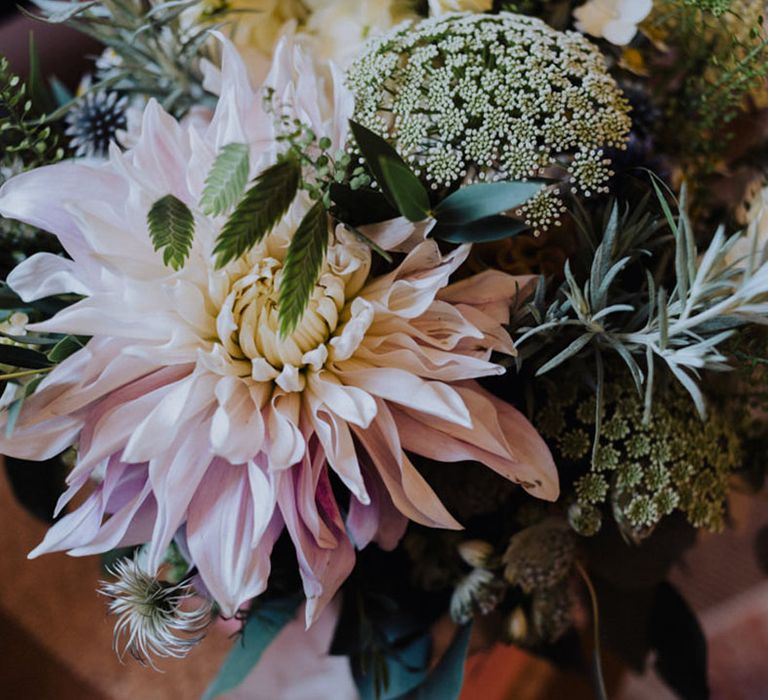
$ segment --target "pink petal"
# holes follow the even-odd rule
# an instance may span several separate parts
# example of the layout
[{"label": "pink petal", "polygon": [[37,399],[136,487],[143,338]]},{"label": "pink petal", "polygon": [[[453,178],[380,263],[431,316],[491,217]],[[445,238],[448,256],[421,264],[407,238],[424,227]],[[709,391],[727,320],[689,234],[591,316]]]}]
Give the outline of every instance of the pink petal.
[{"label": "pink petal", "polygon": [[541,437],[523,415],[509,404],[493,396],[473,382],[467,382],[455,386],[465,402],[474,420],[474,427],[469,429],[438,419],[425,417],[412,410],[392,410],[405,449],[435,460],[448,462],[475,460],[487,465],[509,480],[521,484],[530,494],[546,500],[555,500],[559,495],[558,475],[550,451]]},{"label": "pink petal", "polygon": [[189,550],[205,585],[222,609],[224,616],[231,617],[249,600],[265,591],[270,569],[270,553],[282,529],[282,520],[277,512],[271,517],[269,525],[255,548],[251,547],[254,525],[257,521],[247,467],[231,465],[221,460],[215,460],[207,471],[189,507],[186,531]]}]

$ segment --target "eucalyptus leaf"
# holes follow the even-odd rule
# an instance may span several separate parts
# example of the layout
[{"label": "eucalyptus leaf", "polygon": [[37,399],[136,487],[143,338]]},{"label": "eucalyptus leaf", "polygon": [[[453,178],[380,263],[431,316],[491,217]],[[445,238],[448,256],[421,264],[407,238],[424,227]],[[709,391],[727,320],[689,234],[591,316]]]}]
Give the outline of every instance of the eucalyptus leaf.
[{"label": "eucalyptus leaf", "polygon": [[264,170],[256,179],[255,183],[245,194],[224,226],[218,237],[213,251],[216,256],[216,266],[220,268],[229,262],[238,258],[264,238],[285,215],[296,195],[300,181],[301,171],[299,162],[294,158],[287,158]]},{"label": "eucalyptus leaf", "polygon": [[155,250],[163,250],[163,263],[177,271],[182,268],[189,254],[194,236],[194,217],[187,205],[172,194],[168,194],[155,202],[150,209],[147,219],[151,239]]},{"label": "eucalyptus leaf", "polygon": [[462,224],[451,225],[438,223],[432,230],[431,235],[435,238],[454,243],[475,243],[490,242],[515,236],[530,229],[528,225],[506,216],[498,215]]},{"label": "eucalyptus leaf", "polygon": [[511,210],[523,204],[541,190],[544,183],[536,181],[503,181],[491,183],[477,183],[463,187],[442,200],[434,209],[434,215],[438,222],[446,224],[466,224]]},{"label": "eucalyptus leaf", "polygon": [[328,215],[322,202],[316,202],[302,220],[290,244],[284,265],[278,306],[280,323],[280,334],[284,336],[289,335],[297,326],[303,315],[319,275],[325,257],[329,236]]},{"label": "eucalyptus leaf", "polygon": [[247,144],[237,143],[231,143],[224,146],[218,154],[206,179],[200,203],[201,208],[205,214],[215,216],[221,215],[234,206],[242,195],[248,179],[249,167],[249,150]]},{"label": "eucalyptus leaf", "polygon": [[254,608],[244,626],[241,637],[227,656],[217,676],[205,691],[202,700],[211,700],[239,686],[257,664],[264,652],[280,632],[295,616],[300,600],[297,596],[273,601],[262,602],[257,599],[254,603]]}]

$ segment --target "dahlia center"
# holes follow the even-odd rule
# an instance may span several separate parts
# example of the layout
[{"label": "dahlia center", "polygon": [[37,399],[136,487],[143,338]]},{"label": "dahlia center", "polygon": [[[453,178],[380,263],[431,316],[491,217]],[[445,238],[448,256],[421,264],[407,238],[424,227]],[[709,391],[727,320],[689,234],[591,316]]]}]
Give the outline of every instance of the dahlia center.
[{"label": "dahlia center", "polygon": [[247,273],[233,283],[217,322],[219,339],[241,377],[250,374],[256,381],[275,381],[286,390],[295,391],[302,389],[304,382],[300,372],[309,365],[319,369],[327,358],[326,344],[339,324],[339,314],[345,303],[344,282],[329,271],[320,277],[302,317],[294,331],[288,335],[281,336],[278,306],[283,267],[279,260],[269,257],[262,259]]}]

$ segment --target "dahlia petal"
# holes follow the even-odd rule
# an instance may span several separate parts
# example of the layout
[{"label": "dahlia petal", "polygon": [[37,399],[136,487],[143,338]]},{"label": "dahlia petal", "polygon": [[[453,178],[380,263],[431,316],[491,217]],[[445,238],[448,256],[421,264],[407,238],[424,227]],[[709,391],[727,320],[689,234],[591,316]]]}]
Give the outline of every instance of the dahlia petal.
[{"label": "dahlia petal", "polygon": [[205,585],[220,606],[225,617],[233,617],[242,605],[265,590],[270,569],[270,556],[272,548],[282,529],[282,520],[276,511],[255,549],[251,547],[256,520],[248,467],[231,465],[221,460],[215,460],[207,471],[197,490],[188,510],[186,531],[189,550]]},{"label": "dahlia petal", "polygon": [[80,267],[80,276],[88,287],[93,286],[87,281],[98,277],[95,261],[91,260],[92,250],[79,228],[70,210],[70,206],[82,200],[85,193],[95,200],[117,202],[124,197],[126,187],[124,181],[104,165],[63,162],[52,165],[41,167],[13,177],[0,188],[0,216],[19,220],[31,225],[56,234],[67,252]]},{"label": "dahlia petal", "polygon": [[45,297],[63,293],[71,293],[85,295],[90,293],[89,289],[81,278],[77,264],[72,261],[57,255],[42,252],[32,255],[17,266],[8,276],[7,281],[10,287],[26,302],[32,301]]},{"label": "dahlia petal", "polygon": [[443,301],[463,306],[475,306],[486,312],[498,324],[509,324],[510,309],[514,300],[522,301],[531,294],[538,278],[534,275],[513,276],[497,270],[487,270],[451,284],[438,292],[437,298]]},{"label": "dahlia petal", "polygon": [[265,425],[259,406],[254,405],[253,397],[244,382],[239,378],[230,376],[221,378],[216,385],[215,393],[219,405],[215,412],[211,423],[210,436],[211,444],[216,454],[235,464],[243,464],[254,458],[261,448],[265,437]]},{"label": "dahlia petal", "polygon": [[402,216],[391,220],[359,227],[361,232],[384,250],[395,252],[409,253],[417,246],[425,241],[427,236],[437,222],[430,218],[420,222],[414,223]]},{"label": "dahlia petal", "polygon": [[213,145],[216,152],[229,143],[247,143],[251,151],[252,171],[265,156],[270,157],[274,148],[273,130],[270,118],[264,113],[261,93],[253,88],[244,62],[237,50],[228,38],[219,32],[211,32],[221,44],[222,59],[221,68],[220,95],[214,115],[205,137],[206,142]]},{"label": "dahlia petal", "polygon": [[460,525],[447,511],[431,488],[410,462],[402,450],[397,426],[389,409],[382,401],[378,401],[379,409],[376,418],[367,429],[354,428],[354,432],[376,469],[396,507],[404,515],[412,520],[429,527],[440,527],[450,529],[461,529]]},{"label": "dahlia petal", "polygon": [[311,406],[310,417],[315,434],[322,446],[329,464],[345,485],[358,500],[364,503],[368,503],[369,499],[355,449],[350,430],[344,421],[340,421],[330,412],[322,409],[320,405],[315,403]]},{"label": "dahlia petal", "polygon": [[286,469],[300,461],[306,448],[304,439],[298,427],[300,404],[298,396],[294,394],[287,394],[276,391],[271,400],[270,404],[266,410],[269,445],[267,453],[270,470],[281,470]]},{"label": "dahlia petal", "polygon": [[205,415],[178,426],[179,436],[168,449],[155,458],[149,461],[149,478],[158,506],[157,517],[148,553],[147,565],[149,572],[154,573],[160,565],[171,540],[183,521],[190,503],[214,457],[210,449],[208,438],[210,418]]},{"label": "dahlia petal", "polygon": [[376,402],[368,392],[353,386],[345,386],[332,372],[325,371],[321,372],[312,372],[308,374],[308,389],[328,410],[351,424],[363,427],[368,426],[376,413]]},{"label": "dahlia petal", "polygon": [[425,312],[433,301],[438,291],[446,285],[450,276],[463,262],[469,254],[470,246],[459,246],[444,257],[434,240],[427,240],[412,250],[398,268],[389,274],[375,279],[361,291],[361,296],[375,303],[377,307],[405,318],[416,318]]},{"label": "dahlia petal", "polygon": [[523,415],[512,406],[488,393],[473,382],[467,382],[456,387],[468,407],[475,420],[473,429],[468,429],[434,418],[427,419],[414,411],[393,409],[394,418],[405,449],[435,460],[449,462],[468,460],[481,462],[511,481],[518,483],[534,496],[547,500],[555,500],[559,492],[557,472],[550,451],[541,437]]},{"label": "dahlia petal", "polygon": [[43,541],[28,554],[28,558],[32,559],[44,554],[80,546],[97,535],[103,516],[103,502],[100,492],[96,491],[76,510],[64,516],[47,531]]},{"label": "dahlia petal", "polygon": [[441,418],[447,421],[470,428],[472,427],[472,418],[460,396],[451,386],[440,382],[425,381],[403,369],[391,367],[371,367],[349,361],[338,365],[337,374],[345,383],[363,389],[370,394],[388,401],[410,407],[422,413]]},{"label": "dahlia petal", "polygon": [[407,528],[408,520],[395,506],[383,482],[374,468],[366,470],[365,479],[367,491],[370,495],[369,503],[363,503],[356,498],[351,498],[346,522],[347,530],[352,541],[358,549],[362,549],[372,542],[376,542],[385,551],[392,551],[401,540]]},{"label": "dahlia petal", "polygon": [[194,373],[181,379],[168,389],[157,404],[134,429],[124,449],[123,459],[130,462],[138,462],[149,461],[157,452],[157,446],[166,443],[169,435],[185,432],[179,430],[179,426],[211,405],[217,378],[207,373]]},{"label": "dahlia petal", "polygon": [[[336,593],[353,568],[355,559],[354,549],[348,537],[331,492],[328,498],[321,499],[319,506],[326,526],[332,529],[337,539],[337,546],[333,548],[322,548],[317,545],[315,538],[306,526],[300,511],[300,506],[297,496],[295,480],[297,478],[296,469],[279,474],[278,502],[288,531],[296,549],[300,572],[307,601],[305,613],[306,626],[309,627],[317,618]],[[330,491],[330,486],[327,482],[327,474],[323,470],[324,480],[319,485],[319,491]]]},{"label": "dahlia petal", "polygon": [[151,534],[156,515],[155,502],[151,495],[151,486],[145,478],[143,488],[127,503],[110,517],[99,529],[98,533],[88,540],[86,544],[71,549],[68,553],[72,556],[87,556],[110,551],[127,544],[137,544],[145,542]]}]

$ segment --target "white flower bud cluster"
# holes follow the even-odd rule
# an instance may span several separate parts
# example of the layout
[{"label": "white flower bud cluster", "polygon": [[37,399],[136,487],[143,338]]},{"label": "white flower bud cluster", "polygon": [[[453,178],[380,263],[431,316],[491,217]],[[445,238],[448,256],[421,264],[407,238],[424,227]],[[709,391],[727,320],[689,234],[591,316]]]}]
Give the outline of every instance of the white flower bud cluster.
[{"label": "white flower bud cluster", "polygon": [[[584,196],[604,191],[611,172],[606,148],[623,148],[631,125],[628,102],[608,73],[601,52],[580,34],[556,31],[538,19],[510,13],[479,15],[458,13],[398,26],[392,33],[374,41],[348,72],[348,83],[356,97],[356,119],[392,142],[417,173],[435,190],[477,180],[528,179],[560,167],[568,172],[567,181]],[[562,204],[556,194],[525,211],[537,229],[557,222]]]}]

